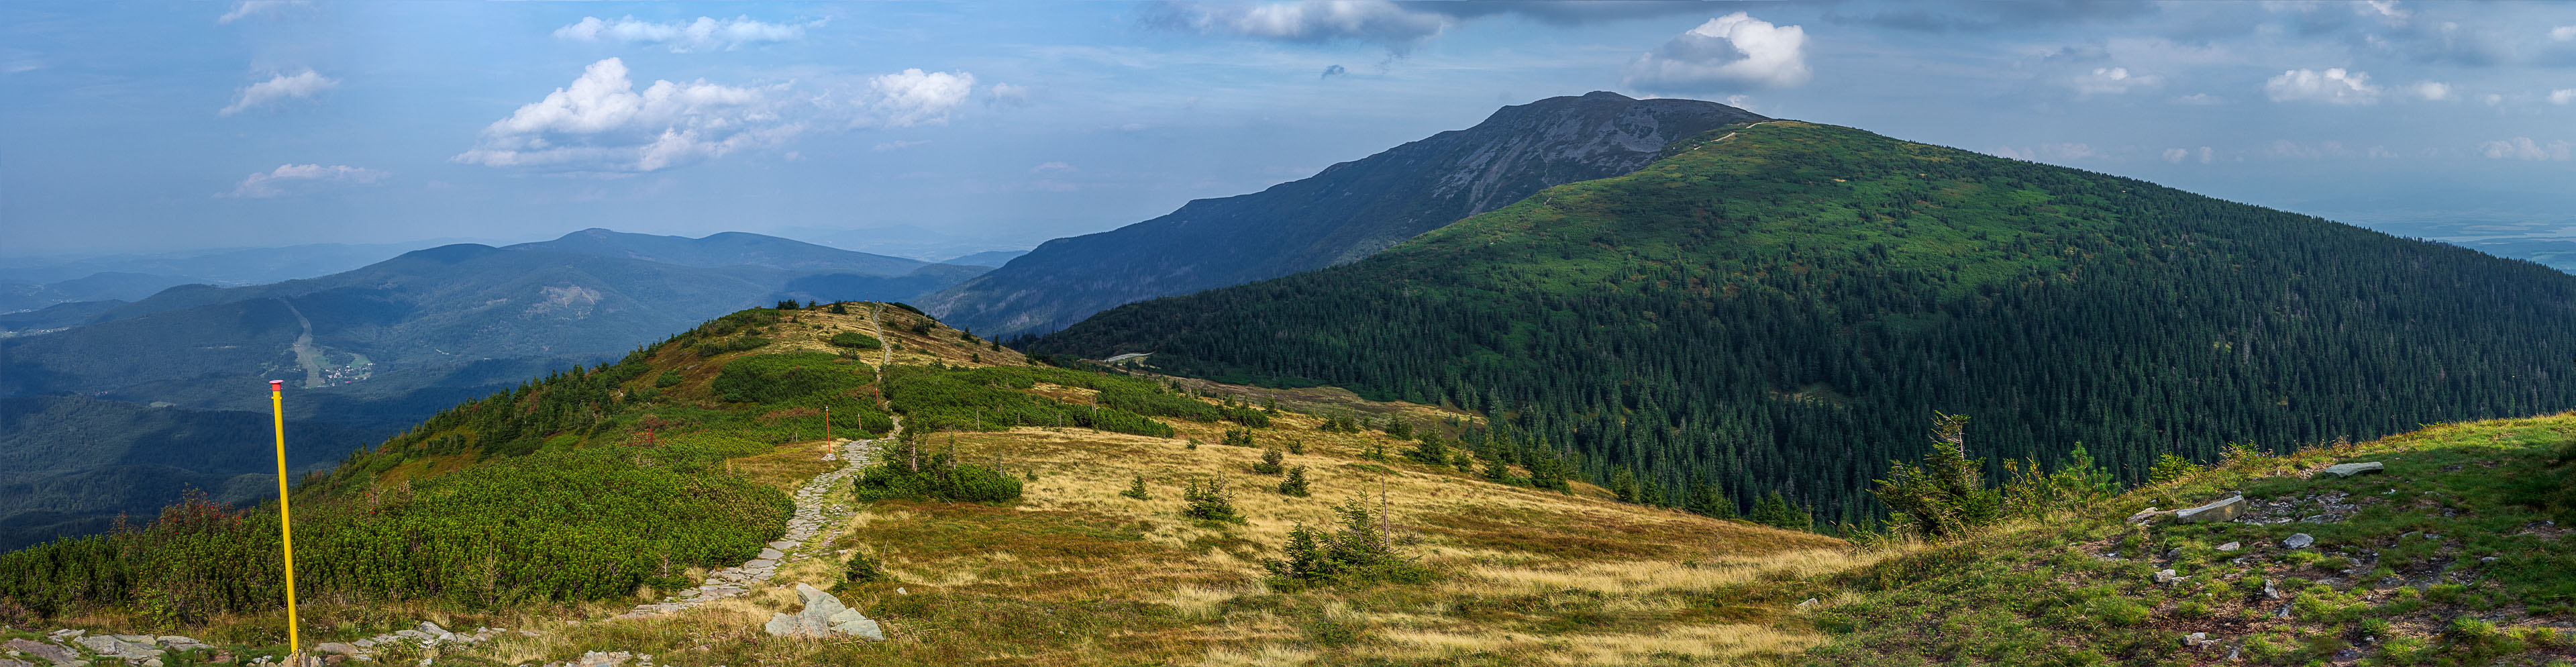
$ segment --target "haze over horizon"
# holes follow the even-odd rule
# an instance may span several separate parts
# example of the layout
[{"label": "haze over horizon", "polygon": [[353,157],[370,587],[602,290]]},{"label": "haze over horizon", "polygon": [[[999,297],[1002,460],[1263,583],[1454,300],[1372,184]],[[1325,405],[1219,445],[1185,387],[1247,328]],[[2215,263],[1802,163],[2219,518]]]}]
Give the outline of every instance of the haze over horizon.
[{"label": "haze over horizon", "polygon": [[455,238],[535,240],[589,227],[692,236],[744,230],[854,248],[849,230],[912,225],[991,250],[1114,228],[1168,212],[1187,200],[1252,192],[1435,133],[1473,125],[1500,106],[1597,90],[1721,101],[1766,115],[1845,125],[1906,139],[2152,180],[2192,191],[2432,237],[2576,238],[2567,193],[2576,134],[2576,7],[2534,3],[1401,3],[723,4],[325,3],[248,0],[227,3],[11,3],[0,8],[0,76],[15,92],[0,103],[10,160],[0,161],[0,227],[16,256]]}]

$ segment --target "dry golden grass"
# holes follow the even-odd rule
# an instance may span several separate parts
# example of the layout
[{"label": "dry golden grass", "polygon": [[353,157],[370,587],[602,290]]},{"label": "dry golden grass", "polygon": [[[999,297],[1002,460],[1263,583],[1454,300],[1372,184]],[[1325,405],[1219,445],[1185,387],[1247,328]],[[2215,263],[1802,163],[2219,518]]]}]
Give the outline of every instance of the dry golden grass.
[{"label": "dry golden grass", "polygon": [[803,486],[815,476],[842,467],[845,463],[838,460],[826,461],[821,459],[829,446],[820,440],[777,445],[768,453],[732,459],[726,462],[728,471],[738,476],[791,493]]},{"label": "dry golden grass", "polygon": [[[665,617],[599,622],[629,604],[570,605],[455,621],[539,631],[466,650],[476,657],[518,663],[566,660],[595,649],[651,653],[663,664],[1316,665],[1464,660],[1478,664],[1576,665],[1693,662],[1770,664],[1817,641],[1770,584],[1870,560],[1830,538],[1615,502],[1601,488],[1578,484],[1571,494],[1491,484],[1449,468],[1365,457],[1375,447],[1393,455],[1410,444],[1375,433],[1323,433],[1321,418],[1291,411],[1254,433],[1255,447],[1218,446],[1230,424],[1174,422],[1175,439],[1040,428],[952,435],[962,459],[1028,476],[1022,501],[1004,506],[890,501],[869,505],[817,537],[825,554],[792,559],[762,589]],[[1330,527],[1345,502],[1359,502],[1388,515],[1401,550],[1439,573],[1430,584],[1273,590],[1262,566],[1296,524]],[[965,341],[945,326],[910,334],[919,316],[889,306],[872,325],[869,304],[854,304],[847,315],[798,310],[764,332],[776,351],[842,351],[823,342],[840,331],[861,331],[893,344],[893,364],[1024,364],[1019,354]],[[761,633],[771,613],[797,611],[796,582],[831,589],[884,624],[892,642],[786,640]],[[1339,389],[1281,391],[1182,381],[1199,394],[1278,400],[1284,407],[1436,423],[1465,414],[1428,406],[1366,401]],[[733,473],[789,490],[840,463],[820,461],[821,442],[804,442],[728,462]],[[1221,524],[1182,519],[1180,486],[1191,480],[1224,482],[1245,523]],[[1274,492],[1280,476],[1251,472],[1266,447],[1288,449],[1292,441],[1304,449],[1285,463],[1305,466],[1315,495],[1299,499]],[[700,401],[719,363],[676,357],[661,360],[684,376],[665,396]],[[842,585],[842,557],[861,550],[880,555],[898,582]],[[1031,391],[1063,400],[1085,400],[1090,390],[1043,384]],[[1146,479],[1150,501],[1120,495],[1138,475]]]}]

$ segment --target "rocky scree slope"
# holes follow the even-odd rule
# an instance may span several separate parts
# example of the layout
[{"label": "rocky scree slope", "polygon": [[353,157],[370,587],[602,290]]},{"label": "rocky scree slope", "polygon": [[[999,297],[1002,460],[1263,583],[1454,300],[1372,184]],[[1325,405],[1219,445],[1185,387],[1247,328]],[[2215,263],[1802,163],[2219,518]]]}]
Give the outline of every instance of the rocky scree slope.
[{"label": "rocky scree slope", "polygon": [[1544,187],[1625,174],[1652,162],[1667,143],[1724,125],[1762,119],[1759,115],[1712,102],[1677,99],[1637,100],[1606,91],[1505,107],[1474,127],[1442,133],[1252,194],[1193,201],[1173,213],[1108,232],[1053,240],[995,270],[924,300],[924,307],[945,322],[991,336],[1050,332],[1120,304],[1281,276],[1360,259],[1428,230],[1517,201]]}]

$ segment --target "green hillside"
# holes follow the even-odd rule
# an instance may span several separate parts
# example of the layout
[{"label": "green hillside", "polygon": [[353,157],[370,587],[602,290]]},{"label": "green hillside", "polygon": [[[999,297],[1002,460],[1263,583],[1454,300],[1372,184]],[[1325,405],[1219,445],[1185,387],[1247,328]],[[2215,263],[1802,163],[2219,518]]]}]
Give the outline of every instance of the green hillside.
[{"label": "green hillside", "polygon": [[[2210,468],[2103,502],[2042,507],[1992,530],[1940,545],[1897,547],[1904,555],[1809,580],[1818,601],[1804,614],[1832,638],[1802,660],[1817,665],[2319,665],[2564,665],[2575,654],[2576,554],[2565,525],[2576,520],[2576,412],[2552,416],[2440,425],[2372,442],[2330,444],[2276,457],[2241,452]],[[2250,509],[2231,522],[2124,521],[2144,509],[2189,507],[2224,498],[2241,491]],[[2385,471],[2340,478],[2321,472],[2332,464],[2381,462]]]},{"label": "green hillside", "polygon": [[1862,490],[1891,460],[1920,454],[1919,425],[1934,411],[1977,415],[1986,458],[2055,460],[2079,440],[2132,482],[2160,452],[2213,461],[2228,442],[2279,448],[2343,437],[2371,438],[2430,422],[2548,412],[2576,405],[2576,277],[2538,266],[2099,174],[1890,139],[1850,128],[1778,120],[1716,130],[1667,148],[1668,158],[1630,175],[1550,188],[1514,205],[1452,224],[1360,262],[1259,283],[1123,306],[1029,345],[1030,352],[1100,357],[1140,351],[1160,371],[1277,386],[1336,384],[1375,398],[1453,405],[1487,414],[1518,447],[1570,453],[1594,481],[1643,480],[1630,497],[1677,506],[1714,482],[1741,507],[1771,488],[1818,507],[1820,519],[1867,523],[1874,505]]}]

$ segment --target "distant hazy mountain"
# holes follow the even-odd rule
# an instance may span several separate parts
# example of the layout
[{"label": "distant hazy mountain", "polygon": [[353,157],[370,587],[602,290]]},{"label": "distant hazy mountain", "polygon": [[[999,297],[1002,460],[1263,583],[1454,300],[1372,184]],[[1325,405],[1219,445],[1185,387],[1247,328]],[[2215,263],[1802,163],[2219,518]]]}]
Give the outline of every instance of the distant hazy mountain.
[{"label": "distant hazy mountain", "polygon": [[[143,404],[162,403],[189,411],[265,411],[265,380],[289,380],[291,414],[308,432],[346,435],[347,440],[303,443],[336,456],[461,400],[575,364],[605,360],[725,313],[782,300],[904,300],[951,285],[986,270],[859,253],[748,233],[689,239],[586,230],[552,241],[503,247],[463,244],[414,251],[358,269],[316,278],[245,287],[179,286],[133,303],[72,304],[0,319],[30,329],[70,327],[60,331],[0,339],[0,396],[78,395],[124,404],[123,413],[100,407],[94,413],[144,415]],[[116,418],[92,417],[75,420],[0,422],[0,442],[63,442],[80,434],[54,428],[113,428]],[[111,476],[98,479],[203,481],[211,471],[179,467],[182,472]],[[158,446],[223,447],[181,434]],[[47,515],[44,525],[76,525],[81,517]],[[176,488],[136,489],[136,498],[158,498]],[[36,499],[29,504],[77,509],[78,502]],[[22,527],[0,517],[0,534]]]},{"label": "distant hazy mountain", "polygon": [[1010,251],[992,251],[980,252],[945,260],[941,263],[957,265],[993,267],[998,268],[1018,257],[1028,254],[1028,250],[1012,250]]},{"label": "distant hazy mountain", "polygon": [[1667,143],[1730,123],[1761,120],[1762,116],[1716,103],[1681,99],[1638,100],[1605,91],[1505,107],[1473,128],[1442,133],[1359,160],[1332,165],[1315,176],[1246,195],[1190,202],[1171,214],[1107,232],[1049,241],[1006,266],[930,298],[922,305],[945,322],[990,335],[1049,332],[1123,303],[1272,278],[1361,259],[1415,235],[1514,202],[1548,186],[1626,174],[1653,161]]},{"label": "distant hazy mountain", "polygon": [[60,261],[20,259],[0,264],[0,282],[43,284],[74,280],[100,273],[138,273],[181,278],[185,282],[238,285],[266,283],[327,275],[362,267],[408,251],[454,243],[459,239],[445,239],[379,244],[308,244],[268,248],[232,248],[165,253],[105,255]]},{"label": "distant hazy mountain", "polygon": [[772,236],[737,232],[718,233],[701,238],[624,233],[593,227],[554,240],[505,246],[512,250],[540,250],[627,258],[695,267],[759,266],[777,269],[888,276],[905,275],[933,263],[918,260],[852,251]]},{"label": "distant hazy mountain", "polygon": [[43,284],[19,282],[0,282],[0,314],[37,310],[60,304],[73,302],[141,299],[170,287],[199,281],[187,278],[147,274],[116,272],[103,272],[72,280]]}]

